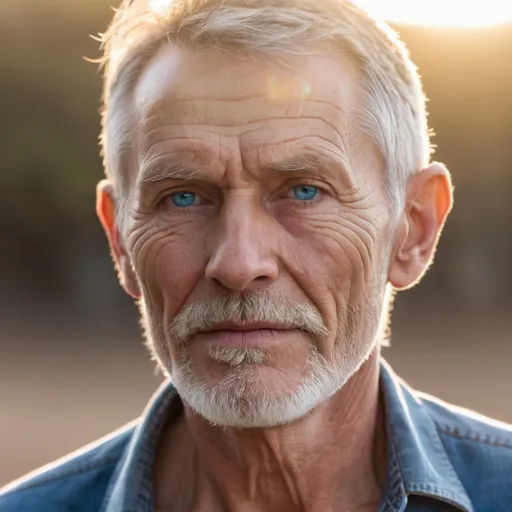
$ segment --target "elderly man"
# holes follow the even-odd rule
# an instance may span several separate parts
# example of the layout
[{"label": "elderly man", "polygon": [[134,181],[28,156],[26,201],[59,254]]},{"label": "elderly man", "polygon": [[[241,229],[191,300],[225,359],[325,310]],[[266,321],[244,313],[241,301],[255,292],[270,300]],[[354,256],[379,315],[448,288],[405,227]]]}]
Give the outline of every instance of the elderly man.
[{"label": "elderly man", "polygon": [[98,185],[97,211],[107,234],[123,288],[139,301],[149,350],[170,380],[158,391],[139,421],[105,439],[8,487],[0,497],[0,511],[53,512],[150,512],[425,511],[504,512],[512,509],[512,432],[509,427],[416,393],[395,376],[379,355],[393,292],[415,285],[429,265],[452,202],[450,175],[443,165],[431,162],[424,98],[417,73],[396,35],[344,0],[177,0],[164,2],[131,1],[122,5],[105,37],[105,105],[102,141],[107,178]]}]

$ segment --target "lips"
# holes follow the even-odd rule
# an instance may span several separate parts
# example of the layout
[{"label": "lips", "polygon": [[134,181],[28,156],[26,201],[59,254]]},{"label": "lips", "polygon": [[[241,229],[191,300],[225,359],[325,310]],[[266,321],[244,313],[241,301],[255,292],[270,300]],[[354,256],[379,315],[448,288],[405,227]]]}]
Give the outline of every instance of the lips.
[{"label": "lips", "polygon": [[199,333],[198,337],[203,339],[208,342],[223,346],[236,347],[244,347],[265,348],[282,342],[284,336],[296,330],[292,327],[287,326],[280,324],[247,323],[245,324],[217,324],[209,330]]},{"label": "lips", "polygon": [[232,331],[245,331],[268,330],[280,331],[285,330],[293,330],[294,326],[283,324],[272,323],[262,322],[244,322],[238,323],[227,322],[223,323],[218,323],[202,332]]}]

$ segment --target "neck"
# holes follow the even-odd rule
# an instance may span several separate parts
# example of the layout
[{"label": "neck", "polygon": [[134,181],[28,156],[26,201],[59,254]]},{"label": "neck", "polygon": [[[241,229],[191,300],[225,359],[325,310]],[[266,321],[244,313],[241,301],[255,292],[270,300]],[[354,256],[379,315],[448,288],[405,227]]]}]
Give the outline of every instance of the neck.
[{"label": "neck", "polygon": [[297,422],[282,427],[259,429],[238,429],[214,427],[185,407],[185,413],[179,421],[169,428],[162,441],[156,467],[156,503],[159,508],[172,510],[179,509],[176,502],[177,493],[184,498],[180,506],[190,510],[248,511],[255,512],[273,510],[287,511],[366,510],[377,510],[385,481],[386,467],[386,441],[383,410],[379,400],[379,358],[377,350],[344,387],[325,403]]}]

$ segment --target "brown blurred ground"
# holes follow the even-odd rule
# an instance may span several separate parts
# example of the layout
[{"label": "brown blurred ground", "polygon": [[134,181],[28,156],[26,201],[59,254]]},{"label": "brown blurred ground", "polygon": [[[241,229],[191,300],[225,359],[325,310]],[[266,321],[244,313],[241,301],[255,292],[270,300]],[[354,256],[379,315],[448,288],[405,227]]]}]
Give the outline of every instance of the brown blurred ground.
[{"label": "brown blurred ground", "polygon": [[[38,466],[92,441],[139,415],[161,378],[156,375],[138,335],[134,316],[121,327],[108,326],[101,329],[84,326],[53,332],[40,329],[44,322],[30,318],[23,328],[8,329],[1,337],[0,358],[0,485]],[[463,318],[435,311],[400,314],[399,299],[391,349],[384,349],[384,356],[401,376],[414,386],[422,390],[505,421],[512,422],[512,402],[510,398],[512,387],[512,318],[503,315]]]}]

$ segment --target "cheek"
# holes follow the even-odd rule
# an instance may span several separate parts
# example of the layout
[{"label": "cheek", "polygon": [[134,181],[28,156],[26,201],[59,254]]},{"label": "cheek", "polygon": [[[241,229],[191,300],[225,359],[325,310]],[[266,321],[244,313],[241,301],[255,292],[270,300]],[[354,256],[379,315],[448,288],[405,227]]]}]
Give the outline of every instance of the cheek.
[{"label": "cheek", "polygon": [[341,290],[340,284],[349,284],[354,290],[363,288],[370,284],[378,253],[377,246],[379,227],[376,222],[372,222],[370,212],[359,212],[344,211],[328,214],[311,214],[301,219],[288,229],[294,240],[293,256],[311,279],[324,284],[335,290]]},{"label": "cheek", "polygon": [[190,230],[186,223],[178,227],[174,227],[155,221],[150,224],[143,225],[133,230],[131,237],[132,257],[143,293],[144,298],[150,305],[154,313],[167,319],[175,314],[186,301],[189,295],[204,272],[204,238],[199,230]]},{"label": "cheek", "polygon": [[288,226],[289,241],[287,249],[288,257],[286,264],[287,270],[319,310],[326,322],[330,332],[336,333],[345,325],[350,304],[360,304],[367,295],[374,281],[378,254],[377,241],[380,228],[378,224],[370,220],[374,211],[355,212],[346,210],[322,215],[311,213]]}]

